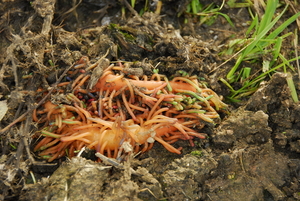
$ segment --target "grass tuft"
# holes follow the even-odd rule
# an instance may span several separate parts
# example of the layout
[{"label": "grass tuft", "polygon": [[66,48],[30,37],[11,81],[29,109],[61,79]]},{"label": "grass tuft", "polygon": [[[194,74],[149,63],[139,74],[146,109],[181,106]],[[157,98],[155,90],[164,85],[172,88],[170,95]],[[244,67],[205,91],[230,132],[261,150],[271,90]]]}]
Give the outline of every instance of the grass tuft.
[{"label": "grass tuft", "polygon": [[[294,67],[289,63],[292,61],[297,60],[297,57],[289,60],[285,58],[281,52],[283,40],[294,33],[288,33],[284,35],[280,36],[284,30],[300,16],[300,13],[297,13],[285,21],[275,29],[273,30],[274,26],[278,24],[282,19],[283,14],[287,11],[288,5],[286,5],[282,12],[276,16],[276,9],[279,5],[278,0],[268,0],[265,9],[265,13],[260,20],[257,14],[254,17],[246,33],[246,37],[251,36],[246,39],[235,39],[226,51],[226,53],[234,53],[234,47],[242,44],[243,48],[239,55],[235,64],[228,73],[225,79],[220,80],[231,90],[231,94],[228,98],[233,101],[237,101],[242,97],[250,95],[257,90],[259,83],[276,70],[282,67],[285,73],[289,69],[294,72]],[[261,70],[251,73],[255,75],[250,76],[252,67],[240,68],[241,62],[256,63],[260,61]],[[230,84],[241,83],[242,85],[240,89],[235,89]],[[273,19],[274,14],[276,17]]]}]

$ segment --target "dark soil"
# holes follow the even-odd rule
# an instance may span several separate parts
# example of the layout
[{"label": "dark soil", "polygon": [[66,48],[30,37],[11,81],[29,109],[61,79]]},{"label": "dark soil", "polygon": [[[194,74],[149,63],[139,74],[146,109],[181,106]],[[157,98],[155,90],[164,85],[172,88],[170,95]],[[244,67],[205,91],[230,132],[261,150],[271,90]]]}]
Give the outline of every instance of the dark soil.
[{"label": "dark soil", "polygon": [[[63,72],[83,56],[87,56],[92,63],[102,57],[110,50],[105,57],[111,61],[123,60],[131,62],[131,68],[139,67],[143,69],[140,74],[151,74],[152,70],[149,66],[156,66],[160,73],[169,76],[173,75],[180,69],[203,78],[206,84],[219,94],[225,96],[229,94],[228,88],[218,79],[225,76],[235,62],[235,58],[220,66],[228,57],[219,54],[232,38],[243,38],[250,18],[247,8],[230,8],[226,6],[221,11],[230,17],[236,27],[232,27],[222,16],[218,16],[212,25],[199,24],[198,18],[185,13],[185,7],[190,1],[180,1],[168,0],[164,1],[160,15],[148,11],[141,16],[124,3],[125,14],[121,13],[122,1],[102,1],[84,0],[74,1],[60,0],[36,1],[16,0],[5,0],[0,2],[0,132],[1,136],[0,141],[0,200],[195,200],[242,200],[246,201],[267,200],[300,200],[300,105],[292,100],[286,80],[286,74],[277,72],[267,81],[262,83],[259,90],[239,103],[229,103],[231,112],[223,114],[222,122],[214,127],[208,126],[203,130],[209,135],[206,140],[195,139],[195,146],[191,147],[187,141],[175,142],[183,148],[183,154],[177,155],[169,152],[157,142],[150,151],[129,160],[117,166],[109,162],[98,163],[79,157],[68,159],[62,158],[50,163],[39,159],[32,150],[38,125],[32,121],[32,112],[36,104],[38,87],[49,88]],[[299,92],[300,88],[298,75],[294,73],[294,81]],[[288,52],[294,48],[290,40],[284,49]],[[144,1],[138,1],[135,10],[143,9]],[[286,12],[287,17],[293,14],[291,9]],[[201,1],[205,6],[212,1]],[[221,1],[214,1],[216,5],[221,5]],[[94,72],[95,80],[100,72]],[[153,4],[150,11],[156,11]],[[88,151],[85,155],[95,155]],[[54,101],[62,101],[58,97]],[[188,18],[188,23],[183,22]]]}]

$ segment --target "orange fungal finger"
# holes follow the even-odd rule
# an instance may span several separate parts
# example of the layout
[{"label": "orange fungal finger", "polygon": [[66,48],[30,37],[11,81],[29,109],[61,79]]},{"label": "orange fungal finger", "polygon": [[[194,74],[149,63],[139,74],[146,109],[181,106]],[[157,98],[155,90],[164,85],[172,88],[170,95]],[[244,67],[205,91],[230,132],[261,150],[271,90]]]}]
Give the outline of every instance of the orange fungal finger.
[{"label": "orange fungal finger", "polygon": [[173,152],[171,153],[181,154],[181,152],[177,149],[175,148],[171,145],[166,142],[162,139],[158,137],[155,136],[154,139],[163,145],[168,151]]},{"label": "orange fungal finger", "polygon": [[[110,82],[108,81],[116,79],[116,77],[117,76],[112,74],[108,74],[105,76],[100,78],[97,83],[94,87],[94,90],[98,91],[101,89],[105,90],[110,89],[120,90],[122,87],[126,85],[126,81],[121,79],[118,79],[115,81]],[[153,81],[135,80],[130,80],[131,84],[134,86],[148,89],[149,90],[153,90],[153,89],[161,87],[161,85],[165,85],[165,81]],[[177,92],[177,89],[186,90],[196,92],[196,88],[191,85],[187,83],[181,82],[179,82],[169,81],[169,83],[174,92]]]}]

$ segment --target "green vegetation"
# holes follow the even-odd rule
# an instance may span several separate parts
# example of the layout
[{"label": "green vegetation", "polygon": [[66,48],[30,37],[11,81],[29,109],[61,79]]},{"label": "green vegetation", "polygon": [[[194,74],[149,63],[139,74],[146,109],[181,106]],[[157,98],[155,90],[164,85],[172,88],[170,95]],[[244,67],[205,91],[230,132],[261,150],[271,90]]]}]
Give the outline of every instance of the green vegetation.
[{"label": "green vegetation", "polygon": [[[205,6],[200,0],[191,0],[185,10],[185,14],[193,17],[198,20],[199,17],[199,24],[203,24],[210,25],[214,23],[218,16],[224,17],[231,26],[235,27],[228,15],[221,12],[225,4],[231,8],[239,8],[244,7],[248,8],[249,13],[252,19],[249,23],[249,27],[245,34],[244,38],[232,40],[229,44],[227,49],[221,54],[232,55],[231,59],[237,56],[237,60],[226,76],[220,79],[230,90],[231,92],[227,99],[234,102],[240,101],[241,98],[249,96],[258,89],[260,82],[266,80],[275,72],[279,70],[286,73],[290,71],[294,72],[296,70],[290,63],[299,59],[297,53],[294,59],[290,57],[291,53],[286,54],[283,50],[283,44],[287,41],[288,37],[295,37],[295,43],[297,40],[297,32],[293,33],[291,32],[287,33],[283,31],[291,24],[300,17],[300,12],[283,21],[283,16],[289,6],[288,4],[285,5],[277,0],[260,1],[261,6],[264,7],[264,14],[260,16],[249,8],[254,6],[253,0],[236,1],[238,0],[223,0],[221,5],[219,6],[214,3]],[[123,41],[134,42],[135,36],[132,32],[124,29],[112,24],[110,28],[117,31],[117,39]],[[143,7],[139,11],[140,15],[150,10],[149,1],[147,0],[140,2],[138,7],[136,0],[130,0],[131,8]],[[292,80],[287,78],[293,96],[293,100],[297,101],[296,97],[297,95],[294,89]],[[160,14],[161,7],[163,6],[163,1],[158,1],[157,7],[155,13]],[[182,13],[178,13],[178,17],[181,16]],[[281,9],[280,13],[276,13]]]},{"label": "green vegetation", "polygon": [[10,145],[12,149],[16,150],[18,148],[16,146],[11,143],[8,144]]},{"label": "green vegetation", "polygon": [[227,3],[228,6],[232,8],[236,8],[247,7],[251,6],[252,4],[251,0],[246,0],[246,2],[238,3],[237,4],[236,0],[228,0]]},{"label": "green vegetation", "polygon": [[287,73],[287,79],[286,77],[288,85],[288,86],[291,92],[291,95],[294,102],[298,102],[298,100],[299,102],[298,97],[295,87],[292,77],[293,76],[289,73]]},{"label": "green vegetation", "polygon": [[192,151],[190,154],[194,156],[199,156],[200,158],[203,154],[201,150],[194,150],[196,151]]},{"label": "green vegetation", "polygon": [[[235,64],[226,76],[226,80],[222,78],[221,81],[232,91],[228,98],[232,101],[237,101],[242,97],[248,96],[257,90],[260,82],[277,70],[282,67],[284,72],[287,72],[287,66],[291,71],[295,70],[289,62],[297,60],[297,57],[289,60],[285,58],[281,51],[283,40],[287,37],[292,35],[293,33],[289,33],[281,35],[284,30],[300,16],[299,12],[283,22],[282,21],[282,17],[289,5],[286,5],[282,12],[277,17],[275,12],[278,6],[280,6],[277,0],[268,0],[265,9],[265,13],[260,20],[257,14],[254,16],[250,13],[253,17],[252,23],[246,33],[245,39],[239,39],[232,41],[226,53],[234,53],[237,46],[242,49]],[[260,62],[261,69],[255,72],[250,72],[254,69],[248,66],[241,68],[240,67],[243,61],[245,65],[253,66],[255,63]],[[238,89],[234,89],[233,84],[240,83],[241,87]],[[272,16],[276,16],[274,20]],[[278,28],[272,29],[277,26]]]},{"label": "green vegetation", "polygon": [[204,24],[210,25],[214,23],[218,16],[219,15],[220,15],[226,19],[229,24],[233,27],[234,27],[234,25],[230,19],[228,15],[224,14],[219,11],[223,8],[225,1],[223,0],[222,5],[219,7],[212,3],[207,6],[205,6],[199,2],[201,1],[199,0],[192,0],[188,5],[186,11],[188,13],[196,16],[200,16],[199,20],[201,25],[202,24],[206,23]]}]

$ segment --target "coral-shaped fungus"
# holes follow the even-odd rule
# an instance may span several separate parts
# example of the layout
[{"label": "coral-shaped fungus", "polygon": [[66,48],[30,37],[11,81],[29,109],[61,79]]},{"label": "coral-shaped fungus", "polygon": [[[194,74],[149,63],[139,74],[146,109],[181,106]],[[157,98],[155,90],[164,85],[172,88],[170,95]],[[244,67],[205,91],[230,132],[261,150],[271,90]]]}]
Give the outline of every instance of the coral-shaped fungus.
[{"label": "coral-shaped fungus", "polygon": [[[95,86],[89,88],[90,73],[91,67],[87,67],[88,63],[86,57],[79,61],[69,73],[75,75],[72,81],[59,83],[56,94],[65,94],[65,100],[60,104],[54,104],[49,100],[43,105],[43,109],[34,110],[33,118],[36,122],[46,124],[40,132],[43,137],[34,148],[34,151],[39,151],[39,156],[52,161],[65,155],[71,157],[84,147],[94,149],[104,155],[115,158],[119,157],[130,148],[135,152],[144,152],[152,148],[154,142],[158,141],[170,152],[180,154],[181,148],[176,148],[170,145],[180,139],[189,141],[193,146],[193,137],[204,138],[205,134],[196,132],[208,122],[212,122],[220,117],[217,111],[228,107],[220,99],[217,94],[210,89],[199,83],[196,76],[178,76],[169,81],[165,76],[155,73],[150,77],[144,76],[125,75],[124,65],[111,65],[105,69]],[[87,66],[86,70],[78,70]]]}]

